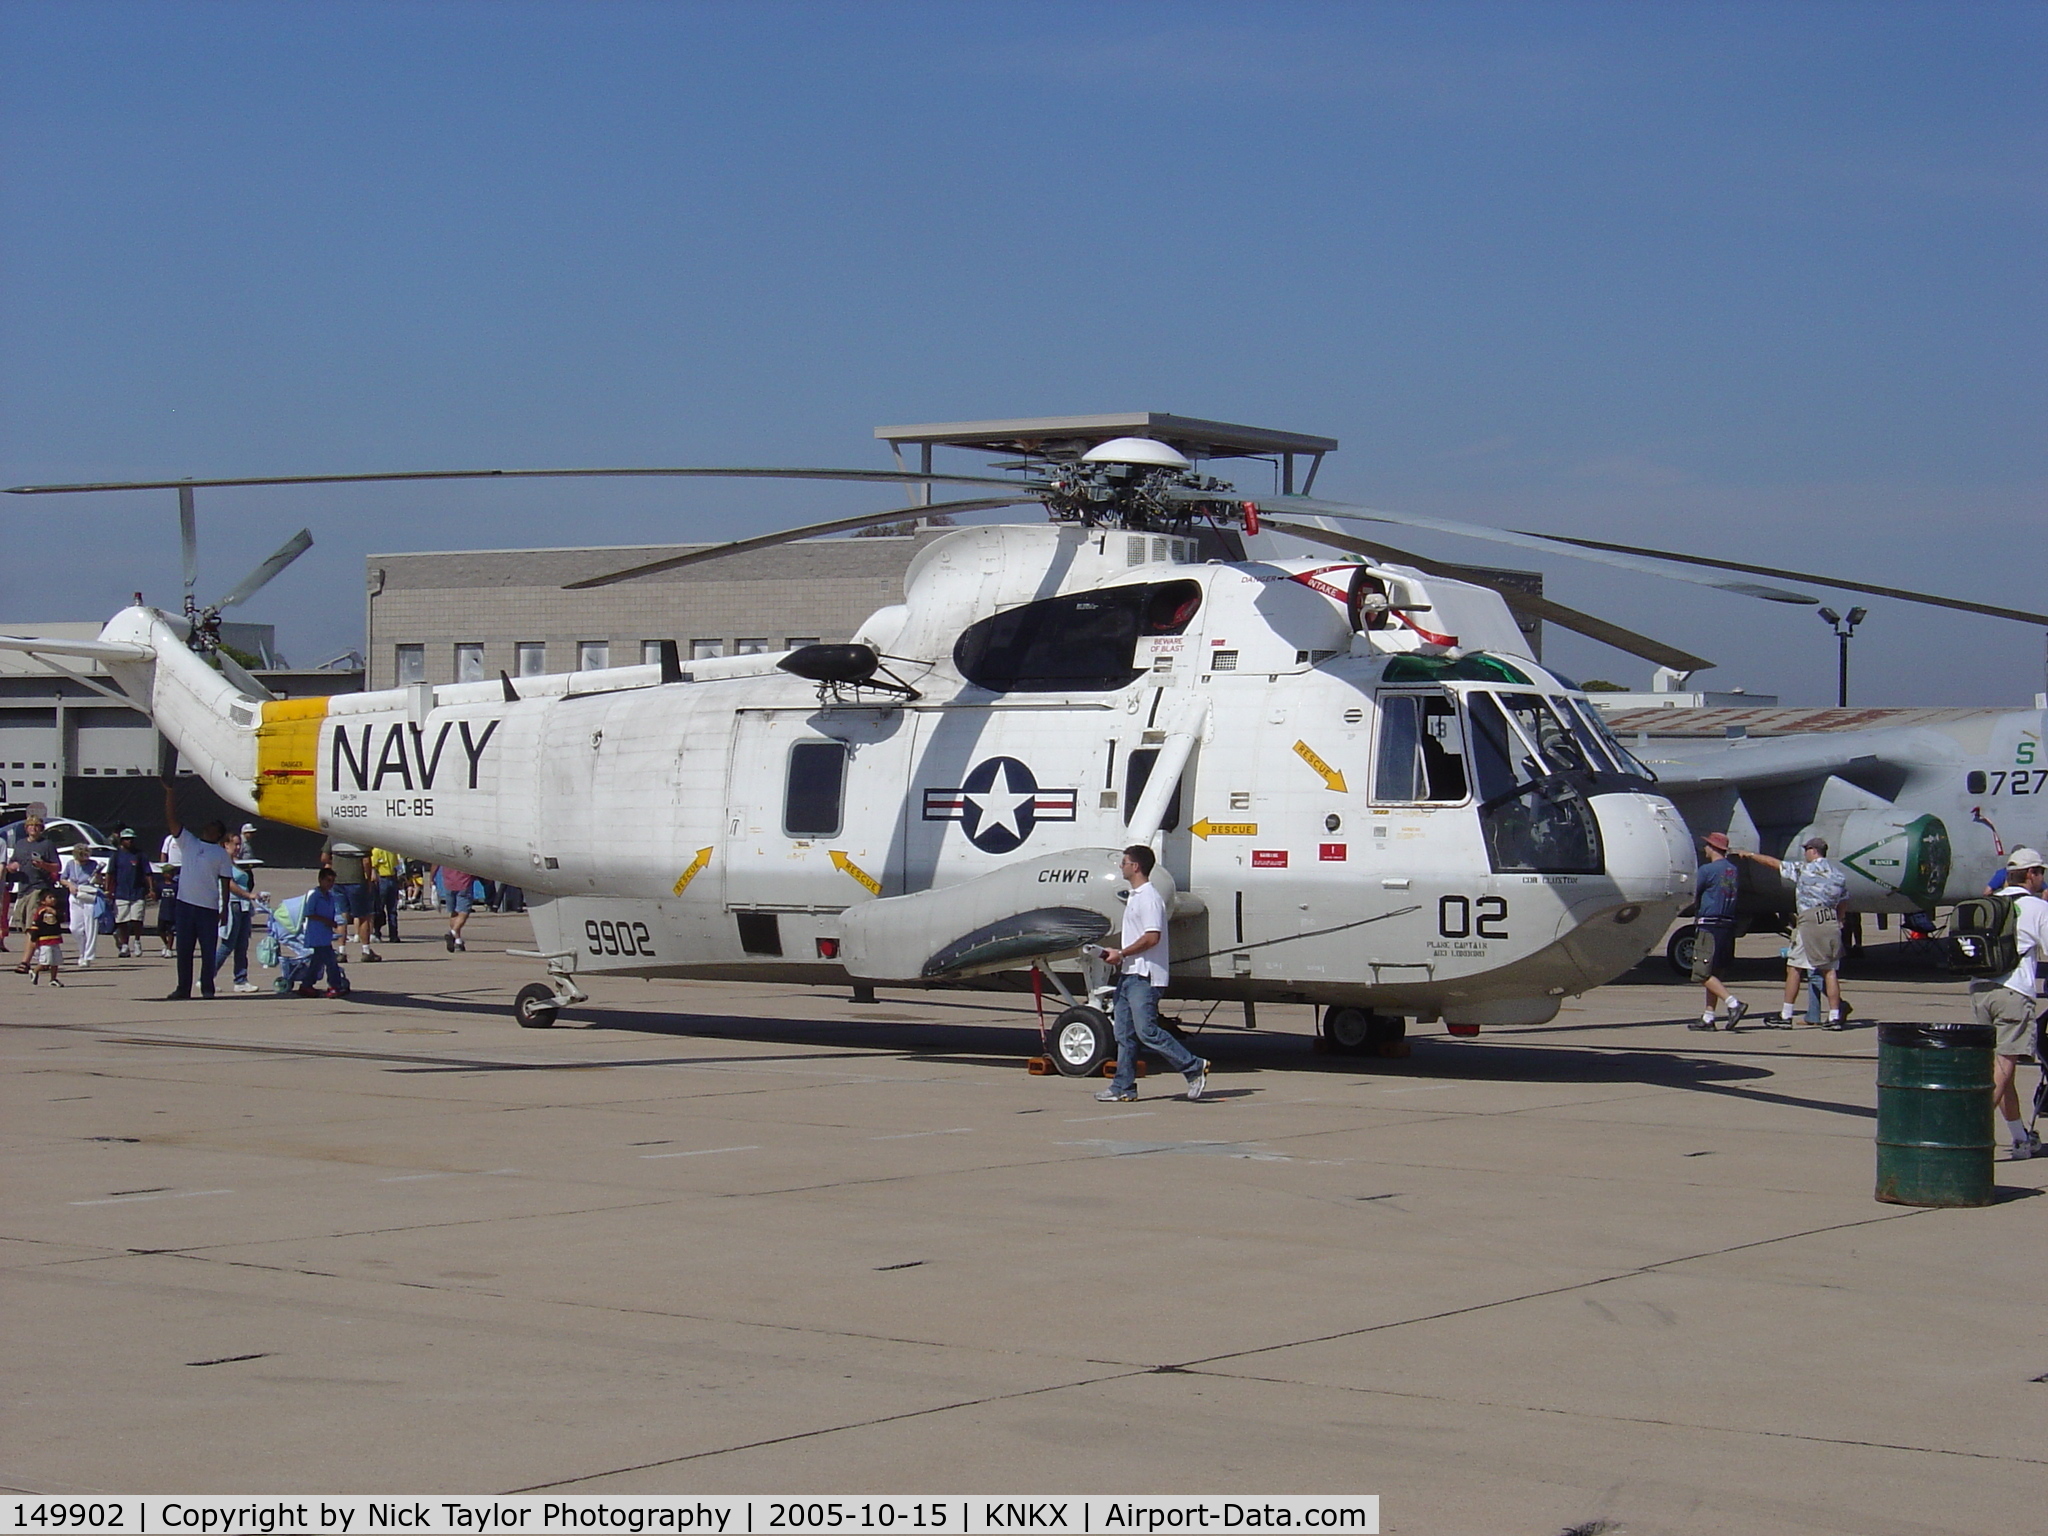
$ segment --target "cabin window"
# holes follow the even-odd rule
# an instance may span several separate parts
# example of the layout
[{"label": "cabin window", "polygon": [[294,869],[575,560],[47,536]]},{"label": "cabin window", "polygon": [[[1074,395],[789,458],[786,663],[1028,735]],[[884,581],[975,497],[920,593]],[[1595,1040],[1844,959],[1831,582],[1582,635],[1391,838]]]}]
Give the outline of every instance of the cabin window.
[{"label": "cabin window", "polygon": [[690,656],[692,660],[705,660],[723,657],[725,653],[724,640],[717,638],[694,638],[690,644]]},{"label": "cabin window", "polygon": [[741,637],[736,640],[734,654],[742,656],[767,654],[769,647],[767,637]]},{"label": "cabin window", "polygon": [[1054,598],[1020,606],[974,624],[963,633],[954,650],[955,664],[969,681],[993,691],[1099,691],[1123,688],[1145,673],[1132,659],[1139,637],[1183,634],[1201,605],[1201,585],[1188,580],[1105,589]]},{"label": "cabin window", "polygon": [[454,647],[454,678],[459,683],[478,682],[484,679],[484,647],[482,643],[457,643]]},{"label": "cabin window", "polygon": [[[1126,760],[1126,778],[1124,800],[1124,822],[1128,826],[1146,787],[1159,754],[1159,749],[1148,748],[1132,751]],[[1178,830],[1181,821],[1182,783],[1177,781],[1169,798],[1161,829],[1169,832]]]},{"label": "cabin window", "polygon": [[609,668],[609,643],[605,641],[583,641],[578,644],[578,671],[605,670]]},{"label": "cabin window", "polygon": [[514,676],[527,677],[544,675],[546,668],[546,642],[517,642],[514,647]]},{"label": "cabin window", "polygon": [[1379,749],[1375,766],[1374,799],[1389,802],[1457,802],[1466,799],[1468,788],[1463,745],[1454,700],[1445,694],[1382,694],[1379,700]]},{"label": "cabin window", "polygon": [[784,831],[788,836],[801,838],[830,837],[842,830],[845,772],[849,748],[844,743],[832,741],[804,741],[791,747],[785,798]]},{"label": "cabin window", "polygon": [[425,659],[425,648],[423,644],[399,644],[395,649],[396,683],[401,686],[424,682],[426,678]]}]

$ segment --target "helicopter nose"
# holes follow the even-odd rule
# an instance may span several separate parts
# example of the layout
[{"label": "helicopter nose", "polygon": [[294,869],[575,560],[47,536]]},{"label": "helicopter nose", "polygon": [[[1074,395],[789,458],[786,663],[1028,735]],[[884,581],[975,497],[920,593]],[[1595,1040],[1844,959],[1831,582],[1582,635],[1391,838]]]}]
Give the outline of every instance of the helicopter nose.
[{"label": "helicopter nose", "polygon": [[1627,901],[1649,901],[1689,897],[1695,863],[1690,834],[1673,805],[1661,797],[1637,793],[1601,795],[1592,800],[1605,848],[1607,871]]}]

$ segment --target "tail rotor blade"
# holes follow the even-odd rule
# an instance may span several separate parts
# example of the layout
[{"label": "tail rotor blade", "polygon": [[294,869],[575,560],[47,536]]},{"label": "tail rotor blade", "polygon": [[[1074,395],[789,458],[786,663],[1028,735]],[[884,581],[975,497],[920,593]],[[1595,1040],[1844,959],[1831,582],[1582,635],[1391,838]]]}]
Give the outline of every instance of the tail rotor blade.
[{"label": "tail rotor blade", "polygon": [[259,591],[308,549],[314,542],[308,530],[302,529],[271,555],[228,594],[212,605],[215,612],[241,604]]},{"label": "tail rotor blade", "polygon": [[184,596],[189,607],[195,591],[197,572],[197,543],[195,503],[193,487],[181,484],[178,488],[181,549]]}]

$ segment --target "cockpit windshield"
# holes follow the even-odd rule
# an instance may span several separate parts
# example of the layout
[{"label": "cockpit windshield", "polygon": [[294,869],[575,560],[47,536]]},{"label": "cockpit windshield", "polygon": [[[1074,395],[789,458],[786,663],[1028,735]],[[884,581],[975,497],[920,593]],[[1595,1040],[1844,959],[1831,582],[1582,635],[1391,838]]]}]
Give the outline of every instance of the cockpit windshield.
[{"label": "cockpit windshield", "polygon": [[1482,823],[1493,868],[1498,872],[1597,873],[1603,868],[1599,828],[1588,798],[1602,776],[1575,733],[1541,696],[1530,694],[1474,691],[1466,695],[1472,731],[1472,755]]}]

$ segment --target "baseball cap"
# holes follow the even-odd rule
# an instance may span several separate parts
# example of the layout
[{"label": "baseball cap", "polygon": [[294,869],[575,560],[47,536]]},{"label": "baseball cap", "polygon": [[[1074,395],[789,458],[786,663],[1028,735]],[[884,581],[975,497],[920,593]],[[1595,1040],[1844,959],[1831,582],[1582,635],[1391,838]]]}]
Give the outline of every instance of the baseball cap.
[{"label": "baseball cap", "polygon": [[138,835],[135,829],[131,827],[122,827],[116,835],[116,840],[127,838],[132,838]]},{"label": "baseball cap", "polygon": [[1728,851],[1730,844],[1726,833],[1713,832],[1706,835],[1703,840],[1706,846],[1724,852]]},{"label": "baseball cap", "polygon": [[2022,847],[2012,850],[2006,866],[2011,871],[2022,871],[2039,867],[2048,867],[2048,860],[2037,850],[2027,847]]},{"label": "baseball cap", "polygon": [[1802,849],[1811,849],[1816,850],[1823,855],[1827,854],[1829,845],[1825,839],[1819,836],[1814,836],[1807,839],[1802,845]]}]

